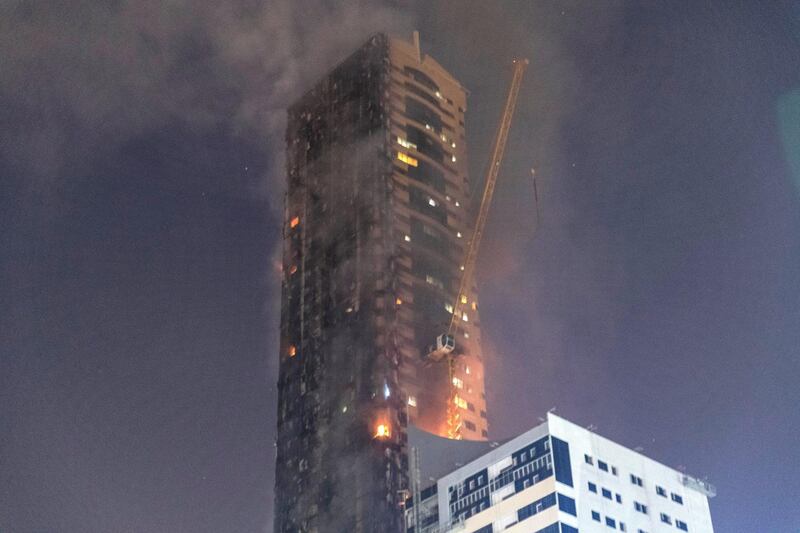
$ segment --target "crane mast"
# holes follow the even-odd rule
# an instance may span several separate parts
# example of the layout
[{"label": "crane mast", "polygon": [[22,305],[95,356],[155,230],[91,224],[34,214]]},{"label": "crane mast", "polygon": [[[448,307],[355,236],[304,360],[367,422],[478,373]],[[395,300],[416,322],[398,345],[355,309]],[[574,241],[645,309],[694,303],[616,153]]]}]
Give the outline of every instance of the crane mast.
[{"label": "crane mast", "polygon": [[455,336],[458,323],[462,318],[462,310],[467,300],[467,294],[470,290],[477,257],[497,180],[524,72],[528,64],[528,59],[514,59],[513,75],[499,125],[494,140],[486,175],[484,189],[472,236],[469,242],[462,267],[463,270],[449,326],[446,333],[438,337],[428,356],[432,361],[439,361],[446,357],[448,366],[448,384],[450,392],[447,407],[448,438],[460,439],[460,416],[455,402],[456,391],[453,381],[455,370]]}]

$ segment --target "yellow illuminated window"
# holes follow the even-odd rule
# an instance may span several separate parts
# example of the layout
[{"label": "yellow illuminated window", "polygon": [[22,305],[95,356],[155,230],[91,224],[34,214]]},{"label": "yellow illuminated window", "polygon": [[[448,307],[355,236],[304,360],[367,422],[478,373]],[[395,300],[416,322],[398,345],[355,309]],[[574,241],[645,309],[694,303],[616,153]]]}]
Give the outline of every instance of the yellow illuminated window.
[{"label": "yellow illuminated window", "polygon": [[402,299],[398,297],[397,299],[396,297],[396,305],[401,305],[403,303]]},{"label": "yellow illuminated window", "polygon": [[290,345],[288,349],[288,353],[289,357],[294,357],[296,354],[296,346],[292,345]]},{"label": "yellow illuminated window", "polygon": [[295,228],[298,224],[299,226],[300,218],[297,216],[296,216],[292,218],[290,222],[290,226],[291,228]]},{"label": "yellow illuminated window", "polygon": [[468,315],[466,313],[462,313],[462,321],[467,322],[468,322]]},{"label": "yellow illuminated window", "polygon": [[404,153],[400,152],[398,152],[397,158],[401,161],[411,166],[416,167],[418,166],[418,160]]},{"label": "yellow illuminated window", "polygon": [[463,381],[459,378],[454,376],[452,379],[452,382],[454,386],[460,389],[462,389],[464,385]]},{"label": "yellow illuminated window", "polygon": [[417,400],[415,396],[409,396],[407,401],[408,405],[412,407],[416,407],[417,405]]},{"label": "yellow illuminated window", "polygon": [[466,304],[468,300],[467,299],[466,295],[462,295],[461,298],[461,303]]},{"label": "yellow illuminated window", "polygon": [[454,311],[453,305],[448,303],[447,302],[444,306],[447,312],[451,313],[451,315]]},{"label": "yellow illuminated window", "polygon": [[477,309],[477,302],[473,301],[471,305],[472,310],[476,311]]},{"label": "yellow illuminated window", "polygon": [[454,402],[456,406],[463,409],[467,409],[467,403],[464,399],[457,395],[454,398]]}]

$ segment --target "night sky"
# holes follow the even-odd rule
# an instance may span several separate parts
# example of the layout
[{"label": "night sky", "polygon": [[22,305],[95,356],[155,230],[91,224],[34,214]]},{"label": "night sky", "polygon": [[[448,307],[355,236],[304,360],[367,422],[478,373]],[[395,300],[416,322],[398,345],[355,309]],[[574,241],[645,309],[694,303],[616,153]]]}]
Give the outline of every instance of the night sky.
[{"label": "night sky", "polygon": [[[426,50],[470,90],[467,130],[473,179],[479,182],[516,54],[531,58],[478,267],[492,438],[504,438],[531,428],[548,408],[660,461],[716,484],[719,494],[710,504],[717,532],[795,532],[800,530],[800,44],[800,8],[796,2],[335,2],[182,1],[9,2],[0,4],[0,532],[271,532],[279,305],[278,264],[283,195],[283,133],[286,105],[371,33],[382,30],[408,37],[416,27]],[[538,225],[529,168],[536,167],[540,207]]]}]

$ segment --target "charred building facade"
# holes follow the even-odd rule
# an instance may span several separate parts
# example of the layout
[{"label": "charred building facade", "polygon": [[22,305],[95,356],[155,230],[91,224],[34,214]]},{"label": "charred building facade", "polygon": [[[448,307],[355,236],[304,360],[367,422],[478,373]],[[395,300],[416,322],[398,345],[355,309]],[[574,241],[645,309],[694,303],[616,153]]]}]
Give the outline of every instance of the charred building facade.
[{"label": "charred building facade", "polygon": [[[477,300],[474,288],[457,296],[463,258],[470,227],[469,195],[464,134],[465,89],[436,62],[420,52],[418,37],[411,43],[377,34],[290,107],[287,130],[288,185],[284,233],[275,520],[275,532],[363,532],[403,530],[402,505],[408,485],[405,429],[409,421],[434,434],[447,434],[447,402],[453,401],[461,414],[458,437],[480,440],[488,437]],[[455,336],[459,354],[452,380],[445,364],[425,361],[429,345],[449,325],[456,297],[467,299]]]}]

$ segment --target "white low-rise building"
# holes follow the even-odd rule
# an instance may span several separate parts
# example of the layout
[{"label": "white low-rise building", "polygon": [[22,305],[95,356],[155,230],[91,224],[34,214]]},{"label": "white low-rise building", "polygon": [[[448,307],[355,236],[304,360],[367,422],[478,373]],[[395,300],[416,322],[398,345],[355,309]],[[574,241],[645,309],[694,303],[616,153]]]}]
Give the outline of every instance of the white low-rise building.
[{"label": "white low-rise building", "polygon": [[426,475],[431,475],[431,465],[462,460],[461,465],[447,474],[434,473],[435,482],[418,492],[419,503],[410,501],[406,512],[408,533],[438,533],[451,532],[478,533],[586,533],[620,531],[632,533],[713,533],[708,499],[716,493],[711,485],[682,473],[549,412],[546,422],[504,443],[481,443],[482,449],[475,448],[475,443],[448,441],[419,434],[409,436]]}]

